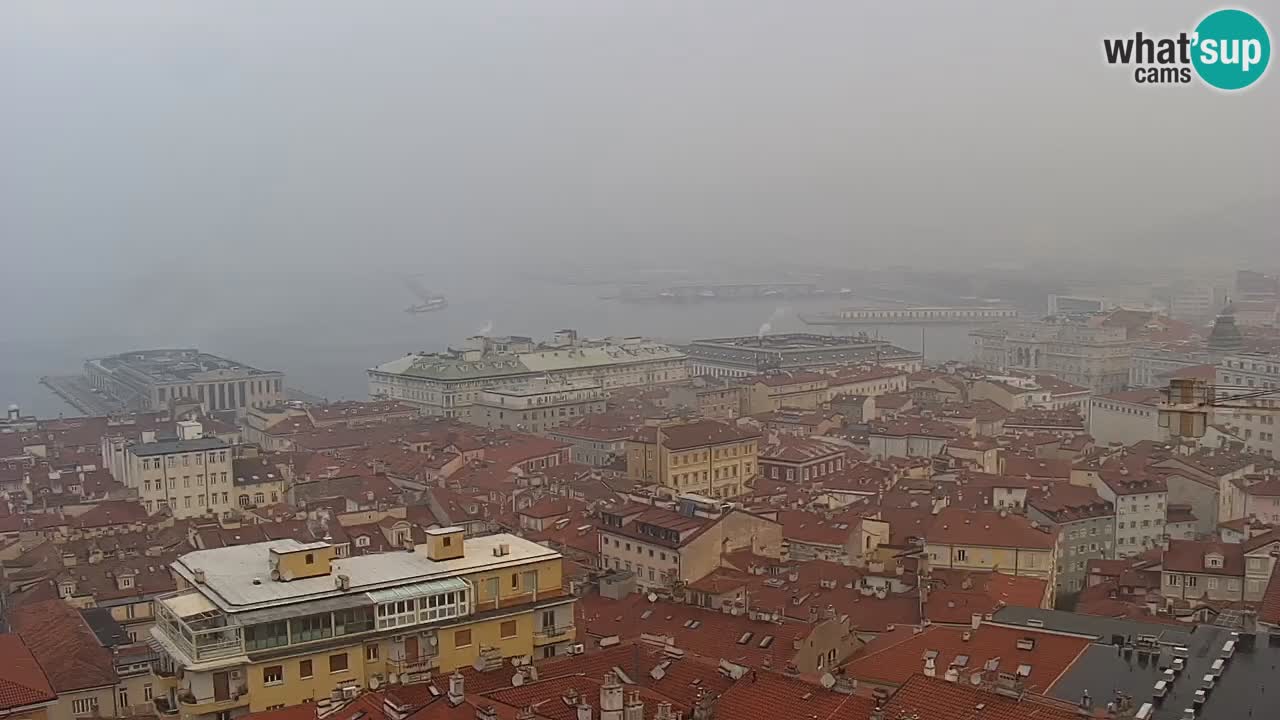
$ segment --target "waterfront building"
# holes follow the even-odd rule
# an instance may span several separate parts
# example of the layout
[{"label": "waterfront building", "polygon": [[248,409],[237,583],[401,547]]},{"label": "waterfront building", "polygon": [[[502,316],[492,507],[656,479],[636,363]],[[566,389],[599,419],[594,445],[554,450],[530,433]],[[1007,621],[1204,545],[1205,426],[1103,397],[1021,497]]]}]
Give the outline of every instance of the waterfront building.
[{"label": "waterfront building", "polygon": [[655,385],[685,381],[689,378],[686,354],[668,345],[637,337],[596,341],[580,340],[573,331],[560,331],[549,343],[537,344],[527,338],[491,338],[480,336],[469,338],[464,349],[452,349],[439,353],[413,353],[368,370],[370,397],[397,400],[416,406],[427,415],[466,418],[481,392],[524,387],[537,380],[562,383],[591,383],[607,392],[619,388]]},{"label": "waterfront building", "polygon": [[168,409],[175,404],[199,404],[205,413],[233,410],[242,417],[251,408],[281,404],[285,399],[284,375],[281,371],[260,370],[237,361],[202,352],[194,348],[134,351],[86,361],[85,373],[91,386],[132,410],[149,411]]},{"label": "waterfront building", "polygon": [[792,371],[841,366],[874,364],[911,372],[919,370],[923,361],[920,354],[865,335],[851,337],[829,336],[806,333],[786,333],[695,340],[685,348],[693,374],[726,377],[747,377],[771,370]]}]

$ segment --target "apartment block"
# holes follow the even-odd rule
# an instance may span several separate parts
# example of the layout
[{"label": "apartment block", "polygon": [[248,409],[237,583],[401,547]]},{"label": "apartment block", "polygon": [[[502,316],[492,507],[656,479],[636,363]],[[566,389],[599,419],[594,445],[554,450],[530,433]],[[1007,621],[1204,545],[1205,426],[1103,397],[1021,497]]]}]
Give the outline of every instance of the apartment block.
[{"label": "apartment block", "polygon": [[226,513],[237,507],[237,493],[234,485],[232,445],[218,438],[205,436],[202,424],[194,421],[181,421],[176,424],[176,434],[169,438],[159,438],[155,431],[142,431],[139,441],[113,436],[104,436],[102,443],[103,462],[113,476],[127,487],[136,490],[148,513],[156,513],[166,509],[179,519]]},{"label": "apartment block", "polygon": [[162,704],[186,720],[215,720],[327,698],[335,692],[354,693],[392,681],[410,682],[478,662],[498,662],[507,657],[549,657],[566,652],[574,641],[573,598],[563,590],[561,554],[511,534],[465,538],[462,527],[428,529],[425,542],[410,551],[340,558],[331,543],[282,540],[186,553],[171,565],[181,589],[156,601],[157,617],[151,636],[165,657],[160,666]]}]

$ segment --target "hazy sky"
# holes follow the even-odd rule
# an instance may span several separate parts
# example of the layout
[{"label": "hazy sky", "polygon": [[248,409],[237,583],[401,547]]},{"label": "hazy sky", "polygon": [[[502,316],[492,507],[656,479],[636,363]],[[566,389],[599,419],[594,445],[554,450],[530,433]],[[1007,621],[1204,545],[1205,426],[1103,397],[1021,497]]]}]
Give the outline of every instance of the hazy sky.
[{"label": "hazy sky", "polygon": [[[1249,219],[1276,203],[1280,82],[1275,69],[1253,90],[1229,97],[1198,86],[1142,87],[1101,60],[1103,36],[1187,31],[1210,6],[1199,2],[901,2],[714,0],[631,0],[184,2],[8,0],[0,4],[0,225],[7,285],[49,268],[82,272],[76,283],[109,283],[124,273],[362,267],[392,269],[415,263],[483,262],[498,258],[649,258],[686,250],[701,262],[724,250],[763,258],[925,259],[935,252],[981,265],[990,253],[1109,252],[1151,235],[1242,210]],[[1260,220],[1211,246],[1259,249]]]}]

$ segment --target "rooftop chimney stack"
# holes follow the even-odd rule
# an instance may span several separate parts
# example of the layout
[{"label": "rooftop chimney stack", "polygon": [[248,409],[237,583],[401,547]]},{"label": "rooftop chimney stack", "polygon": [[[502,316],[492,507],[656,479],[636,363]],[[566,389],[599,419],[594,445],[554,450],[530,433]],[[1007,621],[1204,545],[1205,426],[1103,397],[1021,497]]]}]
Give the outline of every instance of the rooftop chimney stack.
[{"label": "rooftop chimney stack", "polygon": [[465,693],[464,678],[460,672],[456,670],[449,678],[448,703],[455,707],[461,704],[465,699]]},{"label": "rooftop chimney stack", "polygon": [[600,720],[623,720],[624,701],[623,688],[616,674],[611,671],[606,674],[600,692]]},{"label": "rooftop chimney stack", "polygon": [[623,720],[645,720],[644,715],[644,705],[641,699],[638,691],[633,691],[628,694],[623,712]]},{"label": "rooftop chimney stack", "polygon": [[593,710],[591,706],[585,702],[579,702],[576,706],[576,720],[592,720],[593,716]]}]

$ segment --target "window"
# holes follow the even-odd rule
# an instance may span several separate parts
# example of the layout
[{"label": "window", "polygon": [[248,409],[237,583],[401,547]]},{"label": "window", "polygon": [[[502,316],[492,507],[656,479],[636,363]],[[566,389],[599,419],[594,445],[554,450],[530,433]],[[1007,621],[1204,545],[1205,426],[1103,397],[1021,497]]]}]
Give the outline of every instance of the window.
[{"label": "window", "polygon": [[367,662],[376,661],[379,657],[379,646],[376,644],[369,644],[365,646],[365,659]]},{"label": "window", "polygon": [[127,688],[121,688],[118,689],[117,707],[120,709],[128,708],[129,704]]},{"label": "window", "polygon": [[291,634],[293,642],[306,642],[328,638],[332,636],[332,619],[330,614],[324,613],[304,617],[291,620]]},{"label": "window", "polygon": [[259,650],[283,646],[288,643],[288,632],[287,621],[278,621],[249,626],[244,629],[246,650]]},{"label": "window", "polygon": [[275,666],[267,666],[263,668],[263,685],[268,686],[283,684],[283,666],[277,665]]},{"label": "window", "polygon": [[514,638],[517,634],[517,622],[513,620],[501,622],[500,629],[500,636],[503,638]]},{"label": "window", "polygon": [[1185,586],[1190,588],[1193,587],[1197,587],[1198,581],[1198,577],[1191,575],[1185,576]]},{"label": "window", "polygon": [[1212,577],[1207,579],[1207,590],[1218,590],[1218,579]]},{"label": "window", "polygon": [[346,653],[341,653],[329,656],[329,669],[331,673],[345,672],[348,668],[348,657]]},{"label": "window", "polygon": [[956,549],[956,560],[961,561],[967,561],[967,551],[964,549]]},{"label": "window", "polygon": [[417,614],[416,599],[406,599],[380,604],[377,609],[378,619],[378,629],[384,629],[417,623]]},{"label": "window", "polygon": [[304,679],[313,677],[313,661],[310,659],[299,661],[299,677]]},{"label": "window", "polygon": [[454,636],[454,644],[455,648],[461,648],[470,646],[472,642],[471,630],[469,629],[455,631]]},{"label": "window", "polygon": [[143,685],[143,702],[151,702],[153,698],[153,692],[152,685],[149,683]]},{"label": "window", "polygon": [[88,715],[96,712],[98,705],[96,696],[88,698],[81,698],[73,700],[73,713],[76,715]]},{"label": "window", "polygon": [[466,592],[461,590],[442,593],[424,598],[421,620],[426,622],[457,617],[466,614]]}]

